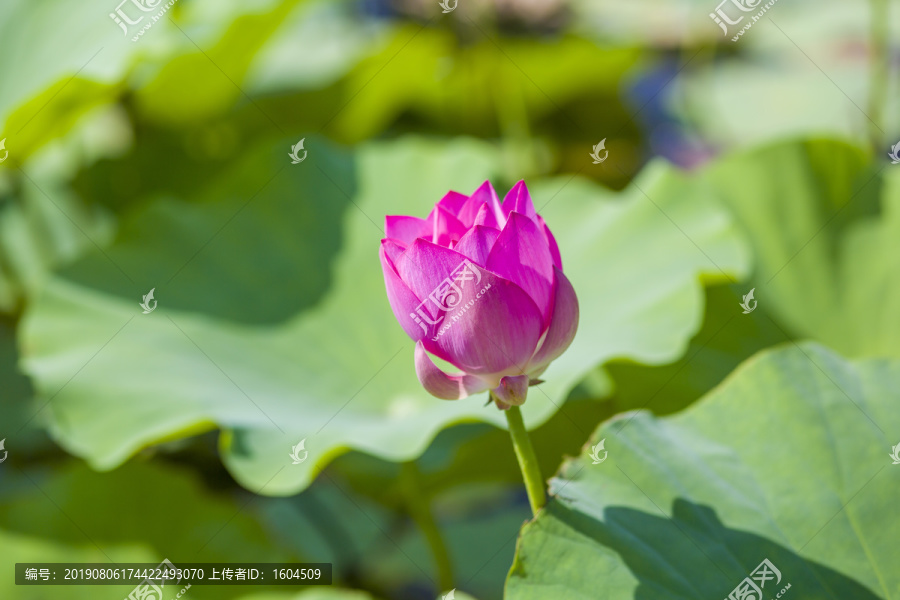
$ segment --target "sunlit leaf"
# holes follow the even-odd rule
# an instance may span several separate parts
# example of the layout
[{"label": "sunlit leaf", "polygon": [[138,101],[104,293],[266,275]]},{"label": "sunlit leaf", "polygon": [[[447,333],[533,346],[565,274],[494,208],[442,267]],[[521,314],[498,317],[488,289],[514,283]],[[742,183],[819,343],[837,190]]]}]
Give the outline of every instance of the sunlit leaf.
[{"label": "sunlit leaf", "polygon": [[599,427],[590,444],[604,440],[608,458],[597,465],[586,452],[565,464],[551,484],[552,500],[545,511],[523,528],[505,596],[513,600],[554,597],[563,600],[589,598],[724,598],[766,558],[781,571],[781,582],[763,587],[768,599],[790,584],[786,597],[809,599],[850,598],[868,600],[895,598],[900,590],[900,573],[896,570],[898,521],[882,517],[893,509],[900,472],[888,456],[900,423],[897,407],[900,363],[881,359],[851,363],[821,346],[809,344],[765,352],[743,364],[726,382],[682,413],[658,419],[645,412],[628,413]]}]

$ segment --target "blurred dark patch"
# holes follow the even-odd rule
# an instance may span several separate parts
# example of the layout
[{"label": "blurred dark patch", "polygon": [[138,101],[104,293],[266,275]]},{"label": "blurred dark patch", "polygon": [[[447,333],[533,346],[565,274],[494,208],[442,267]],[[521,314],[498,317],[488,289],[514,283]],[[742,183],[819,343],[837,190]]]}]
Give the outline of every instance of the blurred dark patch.
[{"label": "blurred dark patch", "polygon": [[664,55],[657,65],[638,74],[628,85],[625,93],[629,106],[630,115],[634,117],[635,125],[643,129],[643,135],[634,135],[636,139],[645,140],[641,150],[641,165],[654,156],[662,156],[671,162],[684,168],[695,167],[709,160],[715,154],[715,149],[692,132],[692,128],[672,113],[672,94],[677,93],[678,85],[671,85],[684,69],[691,69],[683,52],[673,52]]},{"label": "blurred dark patch", "polygon": [[[856,149],[850,154],[843,143],[827,138],[815,138],[803,141],[809,169],[814,175],[813,181],[819,185],[820,201],[818,206],[824,226],[823,233],[833,239],[831,259],[836,260],[841,248],[837,240],[846,233],[847,228],[855,226],[862,220],[878,218],[887,207],[883,205],[884,178],[878,174],[882,168],[881,164],[873,161],[864,151]],[[844,177],[835,177],[836,172]]]},{"label": "blurred dark patch", "polygon": [[11,459],[18,462],[24,459],[34,459],[47,452],[53,453],[54,446],[40,426],[41,422],[39,418],[33,419],[41,404],[33,403],[34,389],[30,381],[18,367],[19,352],[16,343],[15,333],[16,321],[0,314],[0,383],[0,440],[5,439],[5,451],[13,453]]},{"label": "blurred dark patch", "polygon": [[178,440],[176,448],[164,443],[152,447],[143,453],[158,458],[162,461],[193,472],[202,480],[205,487],[212,491],[236,491],[241,489],[221,461],[218,451],[218,441],[221,433],[217,430],[204,433],[185,440]]}]

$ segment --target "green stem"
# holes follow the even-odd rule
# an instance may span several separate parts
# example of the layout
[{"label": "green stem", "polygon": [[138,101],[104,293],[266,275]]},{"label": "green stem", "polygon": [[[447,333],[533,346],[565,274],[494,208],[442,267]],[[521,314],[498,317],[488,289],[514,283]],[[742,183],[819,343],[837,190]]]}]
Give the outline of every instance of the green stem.
[{"label": "green stem", "polygon": [[529,436],[527,432],[519,406],[512,406],[503,412],[505,412],[514,448],[523,477],[530,505],[535,517],[544,506],[546,502],[544,483],[540,470],[537,458]]},{"label": "green stem", "polygon": [[889,75],[889,46],[888,33],[889,9],[887,0],[870,0],[871,14],[870,44],[871,48],[870,78],[868,108],[868,115],[870,119],[870,138],[876,151],[880,153],[880,146],[884,141],[880,128]]},{"label": "green stem", "polygon": [[441,532],[432,513],[429,500],[421,488],[421,477],[415,462],[404,462],[402,466],[402,474],[405,484],[407,500],[407,507],[413,520],[422,532],[433,557],[438,573],[438,582],[441,590],[446,591],[453,588],[454,577],[451,559]]}]

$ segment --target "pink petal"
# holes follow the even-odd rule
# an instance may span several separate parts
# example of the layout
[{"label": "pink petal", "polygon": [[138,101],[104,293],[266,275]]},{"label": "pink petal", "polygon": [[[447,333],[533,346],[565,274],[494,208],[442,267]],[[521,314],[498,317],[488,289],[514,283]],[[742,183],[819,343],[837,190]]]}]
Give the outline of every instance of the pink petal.
[{"label": "pink petal", "polygon": [[516,376],[505,376],[500,381],[500,385],[493,389],[492,393],[498,408],[505,410],[514,405],[521,405],[525,402],[529,385],[529,375],[518,375]]},{"label": "pink petal", "polygon": [[393,241],[394,240],[383,240],[379,251],[389,303],[396,319],[410,338],[417,340],[428,334],[427,325],[418,325],[415,311],[421,302],[403,281],[396,271],[395,264],[391,258],[392,254],[397,257],[402,256],[402,247]]},{"label": "pink petal", "polygon": [[479,199],[475,197],[469,197],[462,206],[457,214],[457,217],[467,229],[473,226],[480,209],[486,205]]},{"label": "pink petal", "polygon": [[475,263],[482,266],[486,265],[487,259],[491,249],[500,234],[498,230],[493,228],[476,225],[465,234],[454,247],[454,250],[462,254],[470,259]]},{"label": "pink petal", "polygon": [[469,197],[463,194],[454,191],[450,191],[436,204],[456,216],[463,206],[469,199]]},{"label": "pink petal", "polygon": [[426,236],[430,238],[432,232],[428,227],[425,219],[412,216],[398,215],[400,216],[385,216],[385,237],[399,240],[409,245],[416,238],[422,236]]},{"label": "pink petal", "polygon": [[553,313],[551,319],[550,326],[540,347],[531,361],[529,371],[533,376],[537,375],[536,371],[543,368],[558,357],[568,348],[575,336],[577,330],[579,318],[579,309],[577,297],[574,288],[564,274],[559,269],[555,269],[555,293]]},{"label": "pink petal", "polygon": [[559,270],[562,270],[561,255],[555,238],[549,228],[546,224],[542,216],[538,215],[535,217],[549,245],[549,247],[554,264]]},{"label": "pink petal", "polygon": [[485,381],[476,376],[463,374],[457,375],[449,375],[445,373],[436,366],[428,355],[422,341],[417,341],[415,349],[415,366],[417,377],[424,388],[432,395],[440,399],[453,400],[464,398],[470,395],[487,390],[488,386]]},{"label": "pink petal", "polygon": [[489,181],[486,181],[473,192],[472,196],[479,204],[483,203],[487,204],[494,216],[498,230],[505,221],[505,217],[498,196]]},{"label": "pink petal", "polygon": [[465,256],[455,251],[417,239],[396,263],[398,273],[416,297],[424,299],[423,311],[437,323],[429,329],[429,336],[422,340],[427,350],[470,374],[490,375],[499,382],[499,376],[521,373],[532,355],[543,330],[541,312],[525,291],[515,284],[482,267],[473,265]]},{"label": "pink petal", "polygon": [[453,242],[458,241],[466,232],[466,227],[450,212],[442,206],[438,205],[433,213],[434,217],[433,242],[443,246],[448,246]]},{"label": "pink petal", "polygon": [[381,251],[385,252],[386,255],[395,271],[398,258],[407,250],[408,245],[399,241],[399,240],[388,238],[381,239]]},{"label": "pink petal", "polygon": [[501,227],[491,207],[487,204],[481,204],[474,220],[473,225],[481,225],[493,228],[499,231]]},{"label": "pink petal", "polygon": [[511,212],[507,222],[493,246],[486,264],[487,268],[504,278],[514,282],[529,294],[544,316],[544,322],[548,324],[552,306],[554,265],[546,239],[535,223],[527,217],[517,212]]},{"label": "pink petal", "polygon": [[530,219],[534,220],[536,214],[530,194],[523,180],[519,180],[506,195],[502,204],[502,208],[503,214],[507,216],[514,211],[524,215]]}]

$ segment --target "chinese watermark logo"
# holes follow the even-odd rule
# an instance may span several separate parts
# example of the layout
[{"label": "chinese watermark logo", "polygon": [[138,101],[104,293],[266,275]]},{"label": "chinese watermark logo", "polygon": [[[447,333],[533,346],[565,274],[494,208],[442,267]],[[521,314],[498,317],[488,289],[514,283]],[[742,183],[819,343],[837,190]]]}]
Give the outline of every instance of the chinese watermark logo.
[{"label": "chinese watermark logo", "polygon": [[[600,464],[606,460],[608,456],[608,451],[605,451],[605,438],[597,444],[591,447],[590,456],[592,460],[593,465]],[[603,450],[603,454],[602,459],[598,454]]]},{"label": "chinese watermark logo", "polygon": [[458,0],[452,0],[452,5],[450,0],[443,0],[439,4],[442,9],[442,13],[447,13],[452,12],[456,8],[458,4]]},{"label": "chinese watermark logo", "polygon": [[[891,147],[891,151],[888,155],[892,160],[892,164],[900,164],[900,142]],[[2,145],[0,145],[0,148],[2,148]]]},{"label": "chinese watermark logo", "polygon": [[[736,25],[745,18],[742,16],[735,20],[731,20],[723,11],[721,6],[731,1],[740,10],[744,12],[749,12],[753,7],[746,7],[746,4],[741,0],[723,0],[716,8],[715,12],[709,14],[711,19],[722,28],[724,37],[728,35],[728,30],[727,25]],[[757,0],[758,5],[759,0]]]},{"label": "chinese watermark logo", "polygon": [[[289,156],[292,160],[292,164],[298,164],[304,160],[307,156],[307,152],[304,148],[303,145],[305,138],[303,138],[296,144],[291,147],[291,152]],[[299,151],[303,151],[303,155],[299,157]]]},{"label": "chinese watermark logo", "polygon": [[763,16],[767,10],[773,6],[777,0],[770,0],[754,15],[742,15],[733,21],[724,11],[722,7],[729,2],[735,6],[738,10],[745,13],[752,12],[760,6],[762,0],[722,0],[716,8],[715,13],[710,13],[710,17],[723,31],[723,35],[728,36],[728,25],[736,25],[743,21],[745,16],[749,16],[750,20],[732,38],[732,42],[736,42],[744,33],[747,30]]},{"label": "chinese watermark logo", "polygon": [[3,452],[2,458],[0,458],[0,463],[4,462],[6,460],[8,453],[9,452],[5,450],[5,438],[2,440],[0,440],[0,451],[4,451]]},{"label": "chinese watermark logo", "polygon": [[[890,454],[894,465],[900,464],[900,444],[892,447],[892,454]],[[0,449],[2,449],[2,442],[0,442]]]},{"label": "chinese watermark logo", "polygon": [[110,18],[118,25],[122,28],[124,34],[127,38],[128,32],[128,25],[137,25],[144,19],[144,15],[135,20],[132,20],[122,9],[123,5],[130,1],[142,12],[151,12],[162,0],[158,0],[151,5],[152,0],[123,0],[116,8],[114,13],[109,14]]},{"label": "chinese watermark logo", "polygon": [[[763,589],[768,581],[774,580],[773,585],[779,585],[782,579],[781,573],[768,559],[764,559],[762,563],[755,568],[729,595],[725,600],[763,600]],[[776,597],[779,598],[791,587],[789,582],[779,593]]]},{"label": "chinese watermark logo", "polygon": [[[748,314],[754,310],[757,306],[758,302],[754,298],[754,294],[755,288],[752,288],[747,294],[743,295],[740,305],[743,309],[743,314]],[[750,304],[752,301],[752,305]]]},{"label": "chinese watermark logo", "polygon": [[[292,447],[292,451],[290,455],[289,455],[292,459],[294,465],[301,464],[307,459],[308,455],[308,451],[305,450],[305,438],[296,445]],[[302,458],[300,455],[301,450],[303,453]]]},{"label": "chinese watermark logo", "polygon": [[[415,313],[408,313],[426,335],[434,334],[431,340],[436,341],[474,305],[492,285],[488,284],[475,294],[473,298],[463,305],[463,286],[473,281],[472,287],[479,285],[482,278],[481,270],[468,260],[464,260],[456,269],[435,288],[417,308]],[[458,311],[445,321],[447,313],[454,310]],[[429,302],[434,306],[425,308]]]},{"label": "chinese watermark logo", "polygon": [[[148,314],[152,312],[157,307],[157,302],[154,298],[154,294],[155,288],[152,288],[149,293],[143,296],[143,300],[140,306],[144,309],[143,314]],[[153,302],[151,307],[150,302]]]},{"label": "chinese watermark logo", "polygon": [[3,152],[3,155],[1,159],[0,157],[0,163],[4,162],[8,156],[8,152],[5,148],[5,144],[6,138],[2,139],[4,140],[0,140],[0,148]]},{"label": "chinese watermark logo", "polygon": [[[608,150],[605,149],[605,145],[606,137],[604,139],[594,146],[593,145],[593,150],[590,154],[593,160],[593,164],[599,164],[606,160],[608,156]],[[602,150],[605,152],[601,159],[598,152]]]},{"label": "chinese watermark logo", "polygon": [[[139,25],[148,16],[150,20],[140,28],[135,36],[131,38],[134,43],[154,24],[159,21],[162,17],[178,0],[169,0],[162,6],[163,0],[122,0],[116,8],[114,12],[109,14],[110,18],[122,29],[125,36],[129,36],[129,26]],[[121,8],[126,4],[130,2],[138,10],[144,13],[152,12],[160,8],[155,15],[142,15],[132,12],[132,14],[140,15],[137,19],[133,19]]]}]

